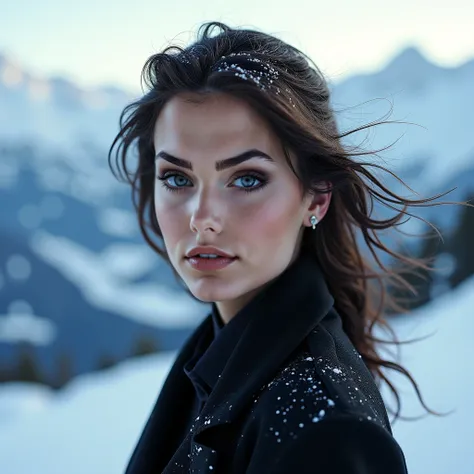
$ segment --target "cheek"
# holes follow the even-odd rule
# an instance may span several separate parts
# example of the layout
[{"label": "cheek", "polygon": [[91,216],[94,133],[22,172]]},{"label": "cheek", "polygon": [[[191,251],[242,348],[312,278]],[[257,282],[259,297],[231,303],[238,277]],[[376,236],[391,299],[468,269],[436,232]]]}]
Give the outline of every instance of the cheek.
[{"label": "cheek", "polygon": [[162,233],[165,244],[169,247],[176,243],[183,232],[183,228],[186,228],[186,221],[183,214],[183,210],[184,206],[180,205],[176,205],[176,199],[173,203],[167,200],[166,197],[160,196],[159,200],[155,197],[154,206],[155,204],[155,215]]},{"label": "cheek", "polygon": [[241,214],[237,222],[241,223],[243,232],[252,240],[258,236],[267,242],[272,241],[280,241],[286,236],[293,235],[293,229],[298,230],[296,225],[301,215],[300,200],[298,195],[290,192],[283,192],[265,198],[261,203],[241,209]]}]

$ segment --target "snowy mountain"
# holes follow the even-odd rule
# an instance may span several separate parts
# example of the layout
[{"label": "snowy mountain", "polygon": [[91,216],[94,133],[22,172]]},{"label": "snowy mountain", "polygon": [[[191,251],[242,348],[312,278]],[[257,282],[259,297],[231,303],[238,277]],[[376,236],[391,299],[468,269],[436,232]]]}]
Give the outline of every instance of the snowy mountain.
[{"label": "snowy mountain", "polygon": [[[387,119],[409,122],[414,125],[389,124],[376,127],[367,136],[367,132],[356,133],[351,142],[359,143],[366,138],[365,148],[380,149],[398,141],[392,148],[382,153],[387,166],[398,173],[421,194],[426,196],[448,190],[447,183],[457,177],[474,171],[474,59],[456,68],[446,68],[431,64],[416,48],[409,48],[389,62],[384,69],[373,74],[355,76],[333,86],[333,107],[340,112],[340,129],[345,130],[381,118],[392,112]],[[473,189],[474,181],[465,184],[462,194],[468,189]],[[450,194],[445,200],[451,200]]]},{"label": "snowy mountain", "polygon": [[[346,144],[359,146],[364,150],[380,150],[390,147],[376,156],[365,156],[357,159],[365,162],[369,161],[385,167],[396,173],[418,194],[414,194],[390,175],[374,168],[370,169],[384,184],[395,192],[411,199],[427,198],[457,188],[437,201],[465,201],[474,190],[474,59],[454,68],[441,67],[428,61],[418,49],[412,47],[405,50],[388,62],[385,67],[375,73],[354,76],[337,83],[331,84],[333,108],[336,112],[340,131],[345,132],[378,120],[383,120],[406,123],[383,124],[364,131],[354,133],[345,139]],[[459,222],[460,206],[450,205],[415,209],[415,214],[437,224],[445,236],[449,236]],[[400,228],[404,232],[418,234],[428,231],[428,227],[418,220],[412,218]],[[395,213],[375,202],[375,210],[381,218],[392,217]],[[394,249],[394,234],[382,235],[382,241]],[[405,245],[411,248],[418,246],[418,239],[408,239]],[[383,254],[381,259],[387,264],[390,260]]]},{"label": "snowy mountain", "polygon": [[34,77],[18,64],[5,56],[0,55],[0,121],[2,143],[14,142],[50,145],[50,149],[59,152],[66,151],[70,152],[87,145],[88,143],[99,148],[101,152],[107,147],[117,128],[119,112],[124,104],[133,99],[131,94],[112,87],[101,87],[90,90],[79,89],[74,83],[59,77],[44,79]]},{"label": "snowy mountain", "polygon": [[[128,357],[139,334],[149,333],[157,347],[175,350],[208,309],[183,293],[170,270],[143,244],[131,205],[128,188],[114,179],[108,168],[106,153],[117,130],[119,114],[134,95],[111,86],[85,90],[62,78],[39,79],[13,60],[0,54],[0,373],[19,363],[24,345],[31,344],[40,370],[52,372],[65,348],[72,350],[74,374],[93,370],[102,356],[101,347],[116,361]],[[341,131],[381,118],[393,107],[392,119],[413,122],[419,125],[384,125],[352,136],[349,143],[360,143],[368,139],[364,146],[372,149],[383,148],[403,136],[392,149],[382,154],[388,165],[425,197],[458,186],[445,200],[462,200],[474,186],[474,60],[455,68],[443,68],[429,62],[413,47],[402,52],[378,72],[353,77],[333,85],[333,105],[337,112]],[[423,217],[434,218],[449,230],[456,226],[458,209],[450,206],[419,211]],[[399,192],[408,193],[384,174],[384,182]],[[47,333],[48,337],[40,337],[30,326]]]}]

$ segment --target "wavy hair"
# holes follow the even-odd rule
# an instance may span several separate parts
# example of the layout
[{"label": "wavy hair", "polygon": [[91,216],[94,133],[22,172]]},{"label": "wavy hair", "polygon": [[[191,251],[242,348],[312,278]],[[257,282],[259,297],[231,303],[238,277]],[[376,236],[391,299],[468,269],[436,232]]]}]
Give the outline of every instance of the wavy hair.
[{"label": "wavy hair", "polygon": [[[332,191],[332,198],[327,213],[315,231],[305,228],[301,246],[317,258],[335,301],[335,307],[341,316],[344,330],[362,357],[379,387],[384,380],[398,403],[394,421],[400,416],[401,404],[399,394],[382,369],[392,369],[406,376],[412,384],[423,407],[430,413],[438,415],[426,406],[416,382],[404,367],[380,356],[376,344],[400,344],[384,317],[389,312],[408,312],[387,291],[391,286],[407,288],[416,295],[416,291],[401,275],[402,270],[389,269],[381,260],[382,252],[412,268],[430,270],[425,259],[409,258],[390,249],[381,241],[380,232],[390,228],[397,230],[404,216],[425,220],[409,212],[410,207],[431,206],[442,194],[425,199],[412,200],[399,196],[383,185],[369,168],[375,168],[388,173],[408,187],[404,182],[388,169],[374,163],[356,161],[355,157],[375,155],[382,150],[366,151],[342,145],[342,139],[354,133],[389,121],[374,122],[339,134],[334,111],[331,107],[328,83],[319,69],[304,53],[273,36],[249,29],[236,29],[219,22],[208,22],[200,27],[195,42],[186,47],[170,46],[146,60],[141,77],[148,90],[140,99],[126,106],[120,117],[120,129],[111,146],[108,155],[109,164],[115,176],[131,185],[133,202],[141,231],[146,241],[171,267],[175,275],[179,279],[168,258],[154,210],[154,156],[153,133],[155,123],[165,103],[176,94],[190,91],[199,94],[226,93],[246,102],[263,117],[281,140],[288,164],[299,180],[305,192],[322,193]],[[397,212],[392,218],[377,220],[371,215],[375,201]],[[394,340],[383,340],[374,335],[375,324],[387,329]],[[359,234],[369,251],[365,257],[357,239]],[[133,160],[129,151],[134,144],[139,156]],[[323,189],[317,183],[328,181],[331,187]],[[290,150],[296,158],[296,168],[291,163]]]}]

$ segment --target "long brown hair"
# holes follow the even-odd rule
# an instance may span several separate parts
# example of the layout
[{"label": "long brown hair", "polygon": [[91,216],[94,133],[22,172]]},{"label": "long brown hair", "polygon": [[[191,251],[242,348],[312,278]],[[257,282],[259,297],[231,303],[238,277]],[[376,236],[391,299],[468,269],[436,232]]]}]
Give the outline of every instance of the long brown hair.
[{"label": "long brown hair", "polygon": [[[376,349],[376,344],[400,344],[384,317],[387,312],[408,312],[386,291],[390,286],[407,288],[416,294],[416,290],[400,275],[406,268],[398,270],[389,269],[382,263],[381,254],[385,253],[412,268],[431,270],[427,260],[410,258],[388,248],[380,239],[380,231],[397,228],[404,217],[409,216],[426,221],[408,211],[410,207],[440,205],[431,203],[446,193],[425,199],[412,200],[399,196],[383,185],[369,168],[375,168],[399,178],[389,170],[375,163],[356,161],[355,157],[375,155],[382,150],[366,151],[343,146],[342,139],[353,133],[388,122],[384,121],[373,122],[344,133],[339,133],[334,112],[331,107],[328,84],[317,66],[301,51],[270,35],[247,29],[234,29],[219,22],[209,22],[200,27],[196,41],[188,47],[169,46],[162,52],[151,56],[143,67],[142,80],[149,89],[144,96],[124,109],[120,117],[120,131],[110,147],[108,160],[114,174],[130,184],[141,231],[147,243],[170,265],[156,218],[153,199],[155,186],[153,132],[155,122],[165,103],[176,94],[184,92],[207,93],[219,92],[229,94],[246,102],[262,116],[281,139],[288,164],[300,181],[304,192],[324,193],[330,191],[317,185],[329,181],[332,197],[328,211],[315,231],[305,228],[301,245],[317,257],[335,301],[336,310],[341,314],[344,329],[378,383],[386,381],[397,402],[395,421],[400,415],[400,397],[395,387],[384,374],[383,369],[392,369],[406,376],[413,385],[423,407],[430,413],[437,414],[426,406],[416,382],[407,370],[397,363],[381,358]],[[378,220],[371,216],[375,201],[397,212],[392,218]],[[388,329],[395,340],[387,342],[373,335],[375,324]],[[357,238],[361,236],[373,260],[364,257]],[[128,152],[133,143],[137,145],[138,156],[135,160]],[[296,158],[296,170],[290,159],[290,149]],[[115,163],[111,160],[115,149]]]}]

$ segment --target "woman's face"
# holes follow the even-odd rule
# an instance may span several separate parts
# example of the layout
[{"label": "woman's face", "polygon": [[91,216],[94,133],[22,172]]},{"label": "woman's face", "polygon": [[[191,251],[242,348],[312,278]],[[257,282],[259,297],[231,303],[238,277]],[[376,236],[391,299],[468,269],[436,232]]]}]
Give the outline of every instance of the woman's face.
[{"label": "woman's face", "polygon": [[[217,94],[197,99],[193,94],[177,95],[167,103],[157,119],[154,135],[154,144],[156,157],[156,177],[166,178],[155,182],[155,203],[156,215],[171,263],[194,296],[202,301],[216,303],[223,319],[227,322],[257,293],[288,266],[297,255],[304,225],[309,226],[309,217],[314,214],[321,219],[329,203],[330,195],[307,196],[303,198],[299,183],[286,162],[280,142],[267,125],[246,103],[227,95]],[[237,258],[229,265],[218,270],[196,270],[185,257],[187,252],[197,245],[215,247]],[[218,167],[215,163],[251,151],[255,151],[248,160],[232,166]],[[169,162],[170,156],[185,160],[187,167]]]}]

